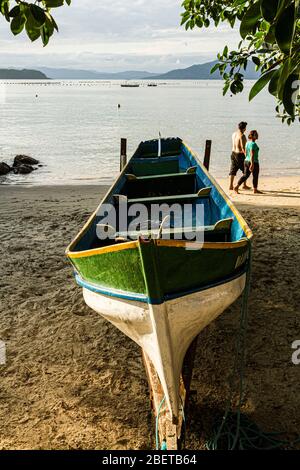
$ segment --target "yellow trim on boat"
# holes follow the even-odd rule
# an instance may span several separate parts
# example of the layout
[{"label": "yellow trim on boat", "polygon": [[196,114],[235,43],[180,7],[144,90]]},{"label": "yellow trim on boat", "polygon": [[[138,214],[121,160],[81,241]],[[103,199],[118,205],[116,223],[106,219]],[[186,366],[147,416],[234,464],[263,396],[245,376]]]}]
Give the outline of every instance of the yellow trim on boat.
[{"label": "yellow trim on boat", "polygon": [[[182,248],[189,248],[197,250],[198,249],[226,249],[239,248],[247,245],[248,242],[247,239],[242,239],[238,241],[234,242],[218,242],[212,243],[210,242],[198,243],[194,241],[174,240],[164,240],[160,239],[154,241],[158,246],[162,246]],[[83,251],[77,252],[71,252],[69,251],[65,254],[71,259],[75,259],[87,257],[131,249],[137,248],[139,243],[137,239],[137,241],[126,242],[115,245]]]},{"label": "yellow trim on boat", "polygon": [[76,252],[67,251],[66,254],[69,258],[73,259],[105,254],[129,249],[133,249],[138,247],[138,241],[133,241],[129,242],[121,243],[120,244],[108,246],[105,247],[88,250]]},{"label": "yellow trim on boat", "polygon": [[234,242],[208,242],[200,243],[192,241],[174,240],[165,240],[159,239],[161,240],[156,240],[156,244],[159,246],[175,247],[188,249],[187,248],[198,250],[196,249],[225,249],[240,248],[248,244],[248,239],[242,239],[238,241]]},{"label": "yellow trim on boat", "polygon": [[212,183],[218,190],[236,217],[239,223],[246,235],[248,239],[252,238],[253,234],[251,230],[245,220],[241,215],[231,200],[228,196],[220,186],[212,175],[211,176],[205,167],[200,160],[198,154],[196,154],[183,140],[182,143],[188,150],[191,154],[197,161],[203,171]]}]

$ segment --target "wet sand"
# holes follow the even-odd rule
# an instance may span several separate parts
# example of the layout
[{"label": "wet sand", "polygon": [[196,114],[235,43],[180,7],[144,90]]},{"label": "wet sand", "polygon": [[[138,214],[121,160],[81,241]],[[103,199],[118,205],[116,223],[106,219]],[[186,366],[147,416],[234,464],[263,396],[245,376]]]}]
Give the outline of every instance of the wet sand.
[{"label": "wet sand", "polygon": [[[139,347],[85,305],[79,288],[75,284],[70,267],[64,256],[65,248],[100,200],[106,188],[93,186],[25,188],[2,186],[0,190],[0,246],[1,260],[0,295],[0,339],[5,341],[7,350],[7,364],[0,366],[0,449],[149,449],[154,447],[154,426],[150,408],[148,390]],[[292,341],[300,339],[299,316],[299,298],[300,178],[269,179],[265,178],[260,187],[270,193],[257,196],[246,194],[232,195],[254,232],[253,275],[249,312],[244,411],[264,429],[284,431],[292,439],[300,430],[300,367],[292,364]],[[213,417],[226,406],[227,380],[233,363],[235,342],[239,324],[240,301],[238,301],[199,335],[192,386],[196,393],[192,399],[185,447],[192,449],[203,448]],[[221,181],[225,188],[228,182]]]}]

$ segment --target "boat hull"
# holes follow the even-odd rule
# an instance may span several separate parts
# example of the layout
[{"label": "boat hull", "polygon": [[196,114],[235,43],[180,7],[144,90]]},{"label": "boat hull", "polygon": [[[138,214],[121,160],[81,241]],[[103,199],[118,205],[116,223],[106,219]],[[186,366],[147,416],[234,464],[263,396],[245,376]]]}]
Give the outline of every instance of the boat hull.
[{"label": "boat hull", "polygon": [[214,320],[241,295],[245,286],[246,274],[242,273],[233,278],[217,285],[158,304],[153,304],[142,301],[123,299],[95,292],[83,286],[83,295],[87,305],[113,324],[126,335],[138,344],[149,357],[154,365],[162,385],[170,412],[174,421],[178,416],[180,404],[178,404],[180,375],[184,358],[189,346],[195,337],[210,323]]},{"label": "boat hull", "polygon": [[[67,249],[67,254],[74,268],[78,284],[83,287],[85,303],[112,323],[141,347],[157,372],[170,413],[175,423],[180,409],[179,379],[185,355],[190,344],[203,328],[211,322],[239,297],[245,286],[251,244],[252,232],[233,204],[189,147],[179,138],[142,142],[96,210]],[[184,233],[180,233],[180,228],[185,228]]]}]

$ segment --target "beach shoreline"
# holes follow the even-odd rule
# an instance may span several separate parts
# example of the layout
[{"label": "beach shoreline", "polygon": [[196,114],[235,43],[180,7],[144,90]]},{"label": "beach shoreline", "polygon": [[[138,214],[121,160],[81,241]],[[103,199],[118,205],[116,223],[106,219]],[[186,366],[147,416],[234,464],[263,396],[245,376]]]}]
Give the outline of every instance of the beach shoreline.
[{"label": "beach shoreline", "polygon": [[[241,186],[239,195],[233,191],[229,191],[229,177],[217,177],[212,175],[222,188],[235,204],[240,205],[271,206],[269,207],[280,206],[289,206],[296,207],[300,206],[300,176],[266,176],[259,178],[259,189],[262,189],[263,194],[254,195],[252,190],[244,190]],[[20,193],[25,195],[27,191],[35,193],[42,193],[48,195],[57,194],[60,192],[69,192],[70,194],[83,192],[89,195],[96,195],[96,188],[99,188],[99,197],[95,203],[99,203],[102,197],[110,187],[110,185],[99,183],[90,183],[88,184],[80,184],[76,185],[72,184],[47,185],[5,184],[0,186],[0,195],[13,192]],[[251,187],[251,176],[247,182]],[[235,178],[235,184],[241,175]]]},{"label": "beach shoreline", "polygon": [[[80,288],[76,286],[71,267],[65,257],[65,249],[100,202],[109,187],[100,185],[66,186],[22,186],[2,185],[0,189],[0,251],[3,262],[0,284],[0,340],[6,341],[7,363],[0,366],[1,379],[0,402],[0,449],[150,449],[154,447],[153,418],[151,414],[148,387],[139,347],[85,305]],[[266,431],[282,431],[292,440],[299,433],[300,413],[299,381],[300,367],[292,363],[292,342],[299,339],[299,280],[296,274],[300,262],[299,245],[300,223],[300,177],[267,177],[260,180],[263,195],[252,195],[250,191],[230,196],[254,232],[252,284],[249,306],[249,321],[246,350],[245,397],[243,411]],[[188,449],[203,449],[214,417],[225,409],[228,390],[227,380],[233,365],[235,343],[239,325],[240,300],[239,300],[201,333],[198,342],[192,384],[194,395],[188,425],[186,443]],[[217,179],[227,194],[228,179]]]}]

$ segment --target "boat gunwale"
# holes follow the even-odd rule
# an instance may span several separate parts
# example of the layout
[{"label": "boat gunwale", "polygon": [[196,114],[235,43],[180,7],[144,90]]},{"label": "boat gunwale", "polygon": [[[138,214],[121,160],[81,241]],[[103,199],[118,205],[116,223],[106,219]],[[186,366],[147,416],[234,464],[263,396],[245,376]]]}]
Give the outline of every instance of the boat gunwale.
[{"label": "boat gunwale", "polygon": [[[193,247],[192,249],[196,250],[203,249],[234,249],[239,248],[248,244],[248,238],[243,238],[239,240],[234,242],[202,242],[179,240],[169,240],[157,239],[153,241],[159,246],[164,246],[182,248],[188,248]],[[100,255],[108,253],[130,249],[138,248],[139,244],[139,240],[134,240],[136,241],[132,241],[121,243],[116,245],[112,245],[94,249],[75,252],[66,252],[67,256],[72,259],[81,258]]]},{"label": "boat gunwale", "polygon": [[[67,247],[65,253],[68,258],[73,259],[97,255],[124,250],[138,247],[138,241],[132,241],[96,248],[79,251],[72,251],[74,247],[81,239],[88,230],[96,216],[99,209],[104,202],[113,194],[118,183],[126,173],[131,162],[134,157],[134,154],[128,161],[113,184],[104,196],[100,203],[79,232]],[[195,159],[203,172],[217,190],[233,213],[244,232],[246,236],[234,242],[208,242],[198,243],[200,249],[229,249],[244,246],[253,237],[253,233],[245,220],[233,203],[212,175],[208,171],[200,160],[199,155],[195,152],[181,139],[181,143],[190,153]],[[194,248],[197,249],[196,242],[191,241],[169,240],[157,240],[159,245],[178,247],[185,247],[193,245]]]}]

